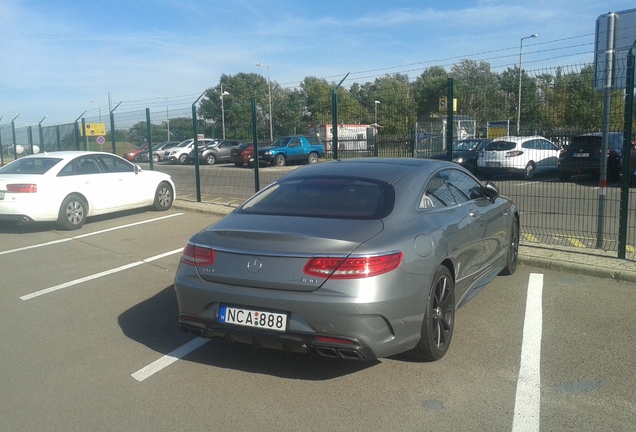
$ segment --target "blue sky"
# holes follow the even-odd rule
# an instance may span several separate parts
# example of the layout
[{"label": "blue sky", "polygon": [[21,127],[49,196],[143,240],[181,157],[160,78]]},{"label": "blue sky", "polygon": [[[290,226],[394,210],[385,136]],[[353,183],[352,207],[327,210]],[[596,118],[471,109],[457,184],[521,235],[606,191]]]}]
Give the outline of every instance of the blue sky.
[{"label": "blue sky", "polygon": [[599,15],[635,8],[632,0],[542,0],[530,1],[476,0],[443,1],[377,0],[304,1],[296,0],[103,0],[99,2],[56,0],[0,0],[0,124],[10,123],[17,114],[16,125],[36,125],[46,116],[43,125],[73,122],[84,110],[86,119],[108,114],[109,94],[113,105],[122,102],[116,114],[147,108],[157,111],[169,104],[172,109],[189,109],[193,101],[206,89],[218,85],[220,74],[259,73],[267,77],[267,68],[255,66],[257,62],[268,65],[271,79],[284,87],[295,87],[307,76],[321,77],[336,82],[351,73],[344,85],[367,82],[386,74],[403,73],[414,79],[430,66],[444,66],[448,69],[463,58],[488,61],[496,72],[518,64],[520,38],[536,33],[539,38],[523,40],[523,65],[527,70],[593,62],[595,23]]}]

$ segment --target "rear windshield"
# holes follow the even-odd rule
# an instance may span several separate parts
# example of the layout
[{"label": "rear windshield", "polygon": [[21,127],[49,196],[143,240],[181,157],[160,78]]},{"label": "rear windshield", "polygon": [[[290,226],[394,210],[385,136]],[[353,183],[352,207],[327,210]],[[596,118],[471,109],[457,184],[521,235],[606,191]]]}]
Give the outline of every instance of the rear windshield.
[{"label": "rear windshield", "polygon": [[592,147],[596,147],[601,148],[602,138],[601,136],[576,136],[572,138],[571,144],[577,146]]},{"label": "rear windshield", "polygon": [[0,174],[43,174],[45,173],[59,162],[62,160],[58,158],[44,157],[42,158],[25,158],[19,159],[1,168],[0,169]]},{"label": "rear windshield", "polygon": [[491,142],[487,147],[486,150],[493,151],[506,151],[514,149],[516,147],[516,143],[515,142],[505,141],[493,141],[495,142]]},{"label": "rear windshield", "polygon": [[[588,135],[576,136],[572,138],[571,142],[571,146],[574,146],[579,149],[600,149],[602,145],[602,137],[599,133],[599,135]],[[612,133],[612,132],[608,134],[608,147],[611,149],[622,149],[623,145],[623,135],[620,133]]]},{"label": "rear windshield", "polygon": [[275,184],[253,197],[236,211],[240,213],[325,218],[356,219],[376,219],[383,218],[391,212],[394,204],[394,190],[389,184],[358,178],[331,178],[307,178],[284,181]]}]

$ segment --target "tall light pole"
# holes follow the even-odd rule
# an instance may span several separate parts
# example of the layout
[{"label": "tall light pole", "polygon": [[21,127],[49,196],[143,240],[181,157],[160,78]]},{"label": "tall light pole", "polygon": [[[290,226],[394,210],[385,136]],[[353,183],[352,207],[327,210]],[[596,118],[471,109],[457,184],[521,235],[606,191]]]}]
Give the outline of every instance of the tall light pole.
[{"label": "tall light pole", "polygon": [[378,126],[377,115],[378,106],[381,102],[377,100],[375,100],[374,103],[374,127],[377,129]]},{"label": "tall light pole", "polygon": [[222,112],[222,135],[224,140],[226,136],[225,133],[225,124],[224,105],[224,96],[229,95],[228,91],[223,91],[223,87],[221,83],[221,96],[220,96]]},{"label": "tall light pole", "polygon": [[522,71],[522,54],[523,40],[531,38],[535,38],[539,36],[536,34],[529,35],[531,36],[521,38],[520,45],[519,68],[519,77],[518,98],[518,102],[517,125],[517,137],[520,133],[520,125],[521,105]]},{"label": "tall light pole", "polygon": [[274,142],[273,141],[273,137],[272,118],[272,109],[271,88],[270,77],[269,66],[261,63],[256,63],[256,66],[262,67],[266,67],[267,69],[268,92],[269,96],[269,111],[270,133],[270,141]]},{"label": "tall light pole", "polygon": [[168,99],[167,97],[163,97],[159,95],[158,94],[157,98],[162,98],[166,99],[166,114],[167,134],[167,141],[170,141],[170,135],[169,116]]}]

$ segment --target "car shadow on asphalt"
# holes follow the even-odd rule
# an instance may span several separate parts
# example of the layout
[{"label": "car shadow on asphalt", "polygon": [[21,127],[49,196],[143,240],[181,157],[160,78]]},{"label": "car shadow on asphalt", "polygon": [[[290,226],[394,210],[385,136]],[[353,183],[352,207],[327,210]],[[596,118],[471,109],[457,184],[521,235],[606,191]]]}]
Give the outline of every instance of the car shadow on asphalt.
[{"label": "car shadow on asphalt", "polygon": [[[221,339],[213,339],[186,356],[181,360],[222,368],[274,376],[282,378],[317,381],[328,380],[359,372],[380,363],[380,361],[357,362],[353,361],[321,359],[308,354],[293,353],[289,354],[282,351],[267,349],[258,350],[249,345],[241,343],[230,344]],[[167,354],[191,341],[194,337],[179,330],[178,323],[178,306],[175,292],[172,285],[162,290],[155,295],[123,312],[118,318],[119,326],[127,337],[155,351],[162,356]]]},{"label": "car shadow on asphalt", "polygon": [[17,234],[36,233],[54,231],[60,231],[78,235],[85,234],[81,229],[95,223],[148,212],[161,213],[148,207],[140,208],[119,211],[117,212],[88,217],[83,227],[77,230],[63,231],[60,228],[55,222],[36,222],[26,223],[6,222],[4,221],[0,222],[0,233],[7,234]]}]

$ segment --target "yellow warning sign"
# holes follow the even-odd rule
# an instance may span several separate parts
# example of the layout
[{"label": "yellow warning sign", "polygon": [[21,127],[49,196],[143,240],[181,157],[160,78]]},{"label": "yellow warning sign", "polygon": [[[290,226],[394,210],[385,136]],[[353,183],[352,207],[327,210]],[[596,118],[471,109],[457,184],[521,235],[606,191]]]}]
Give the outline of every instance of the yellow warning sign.
[{"label": "yellow warning sign", "polygon": [[[106,130],[105,123],[89,123],[85,125],[85,132],[86,136],[95,136],[106,135]],[[83,137],[84,135],[84,131],[80,131],[82,135]]]}]

